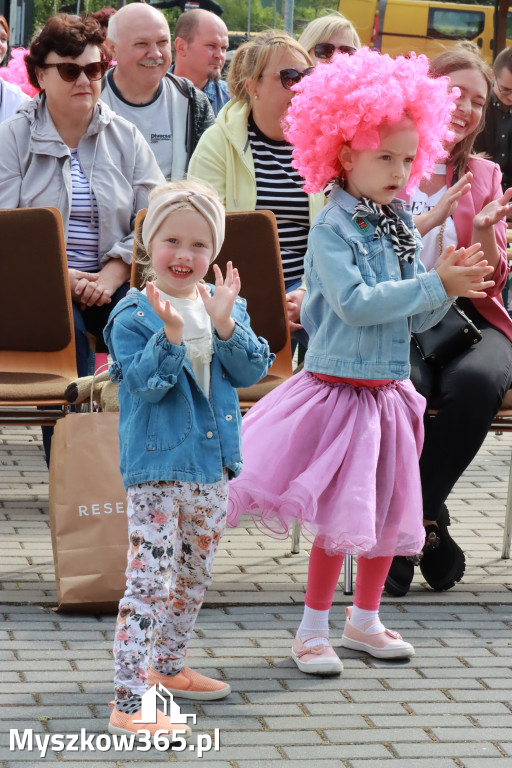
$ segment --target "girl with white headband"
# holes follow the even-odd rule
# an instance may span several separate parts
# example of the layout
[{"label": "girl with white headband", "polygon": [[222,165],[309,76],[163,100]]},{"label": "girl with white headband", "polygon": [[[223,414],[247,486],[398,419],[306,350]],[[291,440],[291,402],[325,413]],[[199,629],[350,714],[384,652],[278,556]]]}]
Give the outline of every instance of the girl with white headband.
[{"label": "girl with white headband", "polygon": [[256,337],[250,327],[244,299],[239,297],[240,277],[229,261],[224,279],[218,266],[214,265],[215,287],[202,281],[224,241],[225,211],[214,190],[190,181],[168,184],[152,191],[141,235],[147,255],[145,290],[131,289],[111,314],[104,334],[113,360],[110,377],[119,382],[121,471],[128,496],[127,508],[129,543],[126,592],[120,602],[114,644],[115,676],[115,701],[109,724],[110,733],[136,734],[138,729],[168,731],[171,744],[173,730],[190,731],[187,725],[175,724],[159,710],[156,724],[141,723],[142,695],[155,684],[162,684],[171,694],[197,700],[221,699],[231,693],[229,684],[202,676],[184,665],[187,646],[211,576],[214,557],[225,526],[229,478],[240,473],[242,462],[240,450],[240,415],[236,387],[248,387],[264,376],[273,359],[265,340]]}]

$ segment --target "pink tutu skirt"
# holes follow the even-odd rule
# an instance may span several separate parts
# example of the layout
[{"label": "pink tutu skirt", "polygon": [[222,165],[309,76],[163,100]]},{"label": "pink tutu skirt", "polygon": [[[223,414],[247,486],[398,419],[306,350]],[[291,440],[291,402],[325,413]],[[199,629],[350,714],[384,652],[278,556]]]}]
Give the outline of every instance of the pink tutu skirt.
[{"label": "pink tutu skirt", "polygon": [[304,370],[290,379],[261,400],[242,420],[242,446],[244,465],[242,473],[230,483],[228,525],[236,526],[242,514],[250,513],[259,529],[276,538],[287,538],[291,524],[298,518],[306,537],[331,553],[361,554],[368,557],[417,554],[423,547],[425,535],[422,520],[422,499],[418,460],[422,449],[425,401],[408,379],[373,388],[358,388],[345,383],[327,384]]}]

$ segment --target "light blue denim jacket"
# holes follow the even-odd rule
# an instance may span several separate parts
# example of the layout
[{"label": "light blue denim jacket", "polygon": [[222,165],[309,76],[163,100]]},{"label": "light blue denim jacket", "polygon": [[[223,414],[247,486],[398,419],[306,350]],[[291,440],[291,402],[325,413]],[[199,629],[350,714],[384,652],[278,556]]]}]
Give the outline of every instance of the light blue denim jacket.
[{"label": "light blue denim jacket", "polygon": [[119,428],[121,471],[125,487],[140,483],[169,480],[208,483],[220,481],[226,467],[231,477],[239,474],[242,467],[240,436],[241,417],[235,387],[248,387],[264,377],[274,358],[265,340],[257,337],[251,329],[244,299],[237,297],[232,314],[236,327],[229,341],[222,341],[214,331],[209,399],[199,386],[187,359],[184,342],[179,346],[167,342],[161,320],[153,310],[147,298],[136,289],[132,289],[111,313],[104,335],[114,362],[110,369],[110,379],[118,381],[120,412]]},{"label": "light blue denim jacket", "polygon": [[324,209],[317,215],[310,230],[305,261],[306,292],[301,311],[301,321],[309,336],[309,344],[305,359],[305,368],[310,371],[343,377],[369,379],[407,379],[410,373],[409,352],[411,331],[419,332],[437,324],[454,300],[448,297],[436,271],[427,272],[420,260],[421,240],[406,204],[399,200],[393,200],[392,208],[415,233],[417,241],[416,256],[413,263],[400,262],[389,239],[384,237],[374,241],[375,225],[368,219],[352,220],[354,207],[358,201],[338,186],[335,186]]}]

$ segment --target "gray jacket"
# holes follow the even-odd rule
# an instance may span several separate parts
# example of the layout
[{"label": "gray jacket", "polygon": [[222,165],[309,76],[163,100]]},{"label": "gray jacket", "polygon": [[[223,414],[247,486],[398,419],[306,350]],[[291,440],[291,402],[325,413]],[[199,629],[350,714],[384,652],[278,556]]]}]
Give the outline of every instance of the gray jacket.
[{"label": "gray jacket", "polygon": [[[88,128],[78,145],[78,159],[96,199],[99,219],[99,262],[103,263],[111,258],[121,258],[127,263],[131,263],[133,244],[133,229],[137,210],[147,207],[149,191],[157,184],[164,183],[164,178],[147,143],[135,126],[117,115],[106,105],[98,101]],[[66,238],[71,204],[71,157],[69,148],[58,134],[47,108],[45,94],[41,94],[22,106],[15,115],[0,125],[0,208],[17,208],[43,206],[53,206],[61,211]]]}]

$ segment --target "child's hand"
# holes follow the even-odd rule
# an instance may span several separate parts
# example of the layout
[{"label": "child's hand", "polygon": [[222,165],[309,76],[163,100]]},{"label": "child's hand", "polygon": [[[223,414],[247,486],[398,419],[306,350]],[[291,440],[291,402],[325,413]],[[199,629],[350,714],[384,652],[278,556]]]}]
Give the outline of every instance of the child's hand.
[{"label": "child's hand", "polygon": [[498,221],[512,212],[512,205],[509,203],[512,198],[512,188],[508,188],[502,196],[496,200],[492,201],[485,206],[480,213],[475,216],[473,220],[473,230],[486,229],[495,225]]},{"label": "child's hand", "polygon": [[197,286],[203,300],[206,310],[212,321],[219,338],[226,340],[230,338],[235,327],[235,323],[231,316],[235,300],[240,291],[241,283],[237,268],[232,267],[232,263],[230,260],[226,266],[226,276],[224,280],[221,271],[218,265],[214,264],[215,282],[215,292],[211,297],[205,284],[198,283]]},{"label": "child's hand", "polygon": [[435,267],[442,282],[447,295],[456,297],[483,298],[487,295],[485,291],[494,286],[494,281],[483,279],[493,273],[494,269],[487,261],[482,259],[483,253],[479,242],[468,248],[460,248],[456,250],[453,245],[447,247],[443,252]]},{"label": "child's hand", "polygon": [[164,331],[168,342],[179,346],[182,341],[184,322],[182,317],[172,306],[168,300],[162,301],[159,290],[150,282],[146,282],[146,295],[153,309],[157,315],[164,323]]},{"label": "child's hand", "polygon": [[295,290],[291,291],[286,294],[286,306],[289,324],[291,332],[302,328],[300,321],[300,313],[301,307],[305,294],[305,290],[300,288]]}]

